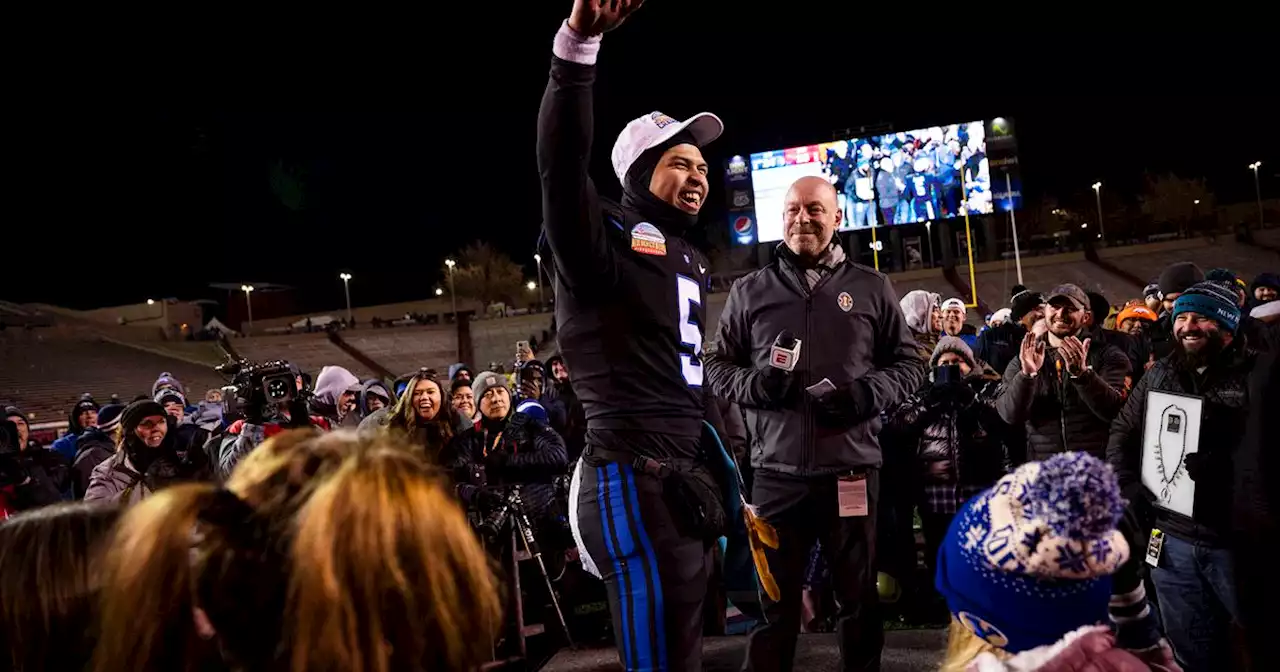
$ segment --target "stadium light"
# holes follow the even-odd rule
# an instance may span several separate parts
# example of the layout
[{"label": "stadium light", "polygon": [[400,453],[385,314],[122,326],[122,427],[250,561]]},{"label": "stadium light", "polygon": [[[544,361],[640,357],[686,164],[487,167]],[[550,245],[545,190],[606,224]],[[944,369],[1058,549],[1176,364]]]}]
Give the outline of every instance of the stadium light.
[{"label": "stadium light", "polygon": [[353,323],[352,311],[349,287],[349,282],[353,277],[350,273],[342,272],[339,276],[344,283],[344,292],[346,301],[347,315],[347,320],[349,324]]},{"label": "stadium light", "polygon": [[457,263],[452,259],[448,257],[445,261],[446,266],[448,267],[449,275],[450,292],[452,305],[452,311],[455,320],[457,317],[457,313],[456,294],[454,282],[454,269]]},{"label": "stadium light", "polygon": [[529,291],[533,291],[537,288],[537,284],[533,281],[527,281],[526,286]]},{"label": "stadium light", "polygon": [[1195,205],[1199,205],[1201,201],[1199,200],[1201,199],[1194,199],[1193,204]]},{"label": "stadium light", "polygon": [[1087,229],[1088,225],[1088,223],[1086,222],[1081,224],[1081,229]]},{"label": "stadium light", "polygon": [[248,317],[247,322],[247,327],[245,331],[247,336],[252,330],[252,324],[253,320],[252,313],[251,293],[255,288],[251,285],[246,284],[241,286],[241,290],[245,293]]},{"label": "stadium light", "polygon": [[1257,161],[1249,165],[1249,168],[1253,170],[1255,181],[1255,189],[1258,208],[1259,220],[1259,226],[1260,228],[1264,225],[1264,220],[1259,177],[1259,169],[1262,164],[1262,161]]},{"label": "stadium light", "polygon": [[155,304],[155,301],[156,300],[148,298],[150,299],[147,299],[146,304],[150,306]]},{"label": "stadium light", "polygon": [[1098,182],[1093,183],[1092,187],[1095,192],[1099,217],[1099,227],[1100,239],[1104,233],[1105,235],[1105,229],[1100,194],[1102,184],[1099,180]]},{"label": "stadium light", "polygon": [[437,287],[435,290],[435,295],[438,296],[442,296],[444,292],[445,291],[441,288]]},{"label": "stadium light", "polygon": [[540,254],[536,253],[533,255],[536,265],[537,286],[539,295],[539,308],[541,309],[543,302],[542,275],[541,266],[542,258]]}]

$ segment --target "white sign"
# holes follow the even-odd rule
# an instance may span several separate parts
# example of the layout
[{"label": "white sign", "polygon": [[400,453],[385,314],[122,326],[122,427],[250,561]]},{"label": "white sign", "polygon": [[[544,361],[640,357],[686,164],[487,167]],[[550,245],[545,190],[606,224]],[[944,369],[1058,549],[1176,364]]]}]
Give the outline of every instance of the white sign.
[{"label": "white sign", "polygon": [[1198,451],[1203,404],[1201,398],[1149,389],[1147,396],[1143,429],[1141,479],[1144,486],[1155,495],[1157,506],[1191,517],[1194,509],[1195,484],[1186,472],[1186,456]]}]

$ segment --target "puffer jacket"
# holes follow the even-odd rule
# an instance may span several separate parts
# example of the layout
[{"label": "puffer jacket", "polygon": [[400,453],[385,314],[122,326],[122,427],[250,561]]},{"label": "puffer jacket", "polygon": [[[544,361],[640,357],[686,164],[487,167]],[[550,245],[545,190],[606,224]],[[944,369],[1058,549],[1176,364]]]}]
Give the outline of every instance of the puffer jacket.
[{"label": "puffer jacket", "polygon": [[890,416],[889,424],[915,456],[917,482],[924,484],[950,484],[987,488],[1007,472],[1009,457],[1004,441],[1006,427],[994,408],[1001,383],[999,376],[991,369],[973,372],[962,383],[944,386],[930,386],[909,398]]},{"label": "puffer jacket", "polygon": [[[1243,437],[1249,413],[1248,379],[1257,358],[1257,353],[1238,342],[1232,342],[1203,373],[1188,371],[1175,357],[1159,360],[1143,377],[1111,425],[1106,457],[1115,470],[1126,498],[1136,506],[1147,522],[1182,539],[1213,545],[1225,544],[1230,530],[1234,457]],[[1142,441],[1148,392],[1153,390],[1196,396],[1203,400],[1198,452],[1201,465],[1196,483],[1196,495],[1191,518],[1163,509],[1153,509],[1154,495],[1141,484]],[[1158,414],[1162,409],[1149,409]]]},{"label": "puffer jacket", "polygon": [[1104,457],[1111,423],[1124,402],[1123,387],[1131,366],[1127,355],[1114,346],[1092,340],[1086,362],[1088,369],[1078,377],[1070,376],[1056,349],[1049,346],[1047,334],[1040,338],[1045,344],[1045,360],[1037,375],[1031,378],[1022,373],[1020,357],[1016,357],[1010,362],[1003,375],[1004,387],[996,403],[1000,416],[1010,425],[1025,424],[1027,435],[1027,461],[1041,461],[1058,453],[1070,451],[1085,452],[1099,458]]},{"label": "puffer jacket", "polygon": [[476,482],[475,473],[481,466],[484,470],[484,485],[490,487],[521,485],[522,499],[531,518],[540,518],[549,507],[554,493],[554,479],[566,474],[568,467],[566,449],[562,438],[548,426],[522,413],[514,412],[498,427],[484,428],[482,420],[455,437],[448,450],[447,461],[453,473],[460,498],[469,505],[482,485]]},{"label": "puffer jacket", "polygon": [[114,504],[129,505],[142,501],[156,490],[154,482],[148,482],[144,475],[139,473],[123,451],[119,451],[93,469],[84,497],[84,501],[102,501]]}]

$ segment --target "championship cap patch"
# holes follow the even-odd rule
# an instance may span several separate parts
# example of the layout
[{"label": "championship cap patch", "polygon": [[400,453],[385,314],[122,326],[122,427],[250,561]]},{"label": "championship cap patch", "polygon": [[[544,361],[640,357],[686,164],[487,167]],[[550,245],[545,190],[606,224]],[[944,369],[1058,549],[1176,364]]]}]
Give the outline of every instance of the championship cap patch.
[{"label": "championship cap patch", "polygon": [[642,222],[633,227],[631,234],[631,246],[634,251],[644,254],[659,256],[665,256],[667,252],[665,237],[657,227],[647,222]]}]

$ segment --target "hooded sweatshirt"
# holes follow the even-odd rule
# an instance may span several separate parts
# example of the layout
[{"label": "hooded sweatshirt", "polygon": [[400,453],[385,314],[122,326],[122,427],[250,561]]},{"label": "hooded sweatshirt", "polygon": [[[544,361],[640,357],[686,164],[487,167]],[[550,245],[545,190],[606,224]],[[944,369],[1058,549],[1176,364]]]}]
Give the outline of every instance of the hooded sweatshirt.
[{"label": "hooded sweatshirt", "polygon": [[[325,366],[321,371],[316,380],[314,390],[314,396],[311,403],[312,413],[326,418],[336,425],[340,424],[340,415],[337,403],[342,394],[350,390],[354,390],[360,388],[360,382],[358,378],[345,368],[337,366]],[[347,414],[350,418],[349,424],[353,426],[358,423],[355,414]]]}]

